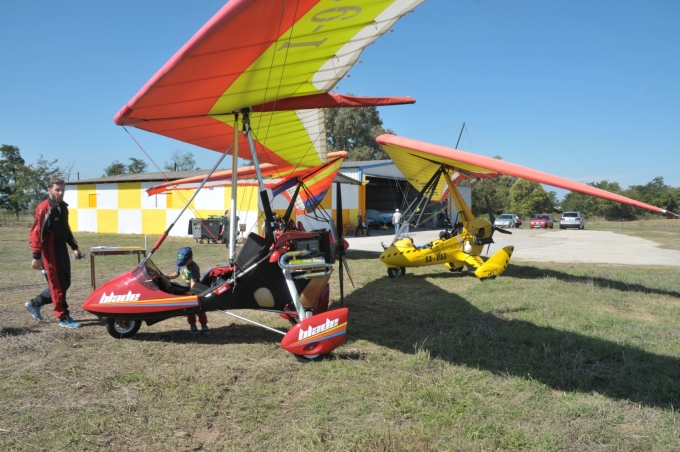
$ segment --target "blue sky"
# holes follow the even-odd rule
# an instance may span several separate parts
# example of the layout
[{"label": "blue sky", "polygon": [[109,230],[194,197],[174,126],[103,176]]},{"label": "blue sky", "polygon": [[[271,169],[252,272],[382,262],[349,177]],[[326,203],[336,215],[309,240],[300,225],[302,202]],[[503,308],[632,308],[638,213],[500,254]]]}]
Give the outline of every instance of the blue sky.
[{"label": "blue sky", "polygon": [[[463,121],[468,125],[459,148],[488,156],[501,155],[504,160],[582,182],[606,180],[619,182],[623,188],[662,176],[669,185],[680,185],[680,1],[586,1],[428,0],[396,24],[393,31],[368,47],[349,76],[338,85],[337,92],[361,95],[407,95],[416,98],[417,104],[380,109],[385,127],[402,136],[454,147]],[[221,0],[183,1],[7,1],[0,4],[0,143],[16,145],[29,163],[41,154],[62,164],[74,162],[81,179],[100,176],[111,161],[145,157],[123,129],[113,124],[112,117],[175,52],[225,3]],[[131,128],[132,133],[160,167],[174,149],[193,152],[200,168],[211,167],[218,154]]]}]

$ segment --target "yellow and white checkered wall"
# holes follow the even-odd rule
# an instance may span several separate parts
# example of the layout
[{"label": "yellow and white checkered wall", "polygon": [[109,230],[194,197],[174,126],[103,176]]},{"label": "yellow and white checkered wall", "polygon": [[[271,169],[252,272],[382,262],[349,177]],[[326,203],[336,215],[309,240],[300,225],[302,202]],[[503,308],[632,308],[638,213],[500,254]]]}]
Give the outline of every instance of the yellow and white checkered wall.
[{"label": "yellow and white checkered wall", "polygon": [[[71,229],[75,232],[87,232],[155,235],[162,234],[177,217],[182,208],[194,192],[188,191],[176,191],[150,196],[145,191],[158,182],[126,182],[120,183],[85,184],[67,184],[64,199],[69,205]],[[215,187],[201,190],[188,208],[177,221],[170,233],[171,236],[189,237],[192,235],[188,227],[190,218],[207,218],[211,215],[221,215],[230,207],[231,187]],[[256,187],[239,187],[237,197],[239,223],[246,224],[246,232],[259,231],[261,227],[258,210],[259,195]],[[359,206],[359,190],[357,186],[342,185],[344,223],[351,218],[356,218]],[[335,198],[332,194],[333,186],[323,200],[321,206],[327,213],[335,218]],[[296,217],[308,229],[313,229],[326,227],[325,223],[320,222],[311,217],[304,215]],[[288,207],[288,200],[280,194],[274,200],[272,204],[273,209],[282,213]]]}]

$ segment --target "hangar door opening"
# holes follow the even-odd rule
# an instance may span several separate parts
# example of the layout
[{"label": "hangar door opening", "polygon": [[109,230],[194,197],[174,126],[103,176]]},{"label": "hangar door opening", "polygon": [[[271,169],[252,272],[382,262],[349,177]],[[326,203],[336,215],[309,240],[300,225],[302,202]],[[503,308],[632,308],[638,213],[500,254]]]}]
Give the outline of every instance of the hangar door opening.
[{"label": "hangar door opening", "polygon": [[[405,180],[383,178],[379,178],[374,176],[369,176],[369,182],[366,186],[366,209],[372,209],[381,212],[393,212],[397,208],[403,210],[418,196],[418,192]],[[432,203],[425,209],[429,212],[433,210],[440,210],[446,207],[446,203]]]}]

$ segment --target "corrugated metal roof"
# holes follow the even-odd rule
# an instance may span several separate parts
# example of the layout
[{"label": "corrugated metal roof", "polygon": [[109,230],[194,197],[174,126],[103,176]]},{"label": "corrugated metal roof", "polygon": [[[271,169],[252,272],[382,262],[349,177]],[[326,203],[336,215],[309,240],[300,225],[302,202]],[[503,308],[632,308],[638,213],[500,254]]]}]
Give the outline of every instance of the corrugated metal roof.
[{"label": "corrugated metal roof", "polygon": [[405,180],[405,178],[399,170],[396,165],[392,164],[388,165],[370,168],[366,168],[363,172],[364,176],[369,177],[377,177],[391,179]]},{"label": "corrugated metal roof", "polygon": [[393,162],[392,160],[371,160],[367,161],[344,161],[339,171],[346,176],[351,177],[355,179],[359,179],[363,177],[376,177],[390,179],[405,180],[405,178]]},{"label": "corrugated metal roof", "polygon": [[370,160],[366,161],[347,161],[343,162],[341,168],[350,168],[363,167],[372,166],[389,165],[393,165],[392,160]]},{"label": "corrugated metal roof", "polygon": [[347,175],[342,174],[338,172],[335,177],[334,182],[347,183],[345,184],[356,185],[361,185],[361,182],[354,178]]},{"label": "corrugated metal roof", "polygon": [[[207,174],[210,170],[192,170],[190,171],[170,171],[163,173],[161,172],[145,173],[125,174],[113,176],[108,176],[97,178],[92,178],[74,181],[72,180],[66,183],[70,185],[101,183],[139,182],[162,182],[203,175]],[[221,171],[225,169],[220,169],[217,171]]]}]

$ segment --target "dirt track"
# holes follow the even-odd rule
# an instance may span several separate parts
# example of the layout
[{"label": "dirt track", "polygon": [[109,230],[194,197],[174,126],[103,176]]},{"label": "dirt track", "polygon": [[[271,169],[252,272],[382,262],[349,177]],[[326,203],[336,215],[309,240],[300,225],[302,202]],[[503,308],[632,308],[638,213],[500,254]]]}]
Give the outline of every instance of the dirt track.
[{"label": "dirt track", "polygon": [[[598,231],[570,229],[566,230],[533,230],[526,228],[512,229],[512,235],[498,233],[494,234],[495,244],[491,245],[489,256],[502,247],[511,245],[515,247],[512,259],[517,261],[548,262],[607,263],[617,265],[653,265],[680,266],[680,251],[663,249],[655,242],[641,238],[605,231]],[[393,239],[393,234],[376,236],[362,237],[347,237],[351,250],[382,251],[381,241],[387,245]],[[426,230],[411,233],[417,245],[424,244],[438,237],[438,230]]]}]

